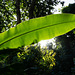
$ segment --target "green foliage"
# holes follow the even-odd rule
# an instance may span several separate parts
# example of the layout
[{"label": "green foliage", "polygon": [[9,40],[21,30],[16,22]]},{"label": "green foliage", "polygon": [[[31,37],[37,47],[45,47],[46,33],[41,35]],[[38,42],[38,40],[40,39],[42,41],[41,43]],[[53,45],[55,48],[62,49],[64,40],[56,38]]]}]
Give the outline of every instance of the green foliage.
[{"label": "green foliage", "polygon": [[71,13],[75,14],[75,10],[74,12],[75,6],[75,2],[74,4],[69,4],[66,8],[65,6],[62,10],[63,13]]},{"label": "green foliage", "polygon": [[[32,18],[37,17],[46,16],[44,15],[51,14],[51,10],[54,8],[51,6],[56,5],[58,4],[58,0],[56,0],[52,1],[52,0],[49,1],[45,0],[47,1],[39,0],[20,0],[20,8],[21,12],[20,10],[21,16],[20,14],[21,18],[21,22],[26,21],[24,20],[28,20],[28,18],[32,17]],[[16,23],[17,20],[16,19],[17,15],[16,17],[17,12],[16,14],[17,11],[16,6],[16,0],[15,1],[13,0],[0,0],[0,33],[3,32],[16,25],[17,21]]]},{"label": "green foliage", "polygon": [[[15,2],[11,1],[5,1],[5,2],[0,0],[0,33],[10,28],[10,27],[15,25],[16,23],[13,21],[15,20],[14,15],[15,11],[14,13],[15,6],[14,5]],[[15,24],[14,25],[14,23],[15,23]],[[12,25],[11,26],[11,24],[12,24]]]},{"label": "green foliage", "polygon": [[[57,50],[56,54],[57,54],[55,58],[56,60],[56,68],[55,66],[56,69],[52,71],[55,71],[55,74],[53,75],[62,75],[60,74],[65,75],[72,75],[71,69],[74,65],[73,66],[74,62],[73,64],[73,59],[75,56],[75,34],[74,33],[75,29],[63,35],[56,38],[58,40],[56,40],[58,47],[57,45]],[[71,4],[70,3],[67,7],[63,8],[62,12],[65,13],[70,13],[75,14],[74,8],[75,10],[75,3]],[[60,72],[60,73],[59,74],[59,72]]]},{"label": "green foliage", "polygon": [[[55,58],[54,58],[56,54],[53,50],[48,50],[45,48],[46,49],[41,49],[40,46],[29,46],[25,47],[25,49],[20,49],[22,50],[16,53],[10,54],[10,55],[6,57],[6,60],[4,57],[4,61],[0,61],[0,70],[1,70],[0,74],[1,74],[5,75],[3,74],[10,75],[11,73],[11,75],[15,74],[22,75],[20,74],[26,75],[24,74],[29,75],[37,75],[41,74],[42,75],[46,74],[50,74],[53,67],[54,65],[55,67]],[[4,71],[5,70],[4,74],[3,72],[1,71]],[[9,72],[10,74],[8,74]]]},{"label": "green foliage", "polygon": [[43,54],[42,59],[44,60],[41,60],[40,64],[42,64],[47,67],[47,68],[52,69],[55,64],[55,60],[54,55],[55,57],[56,53],[55,54],[53,50],[49,50],[45,49],[47,50],[43,51],[43,52],[42,56]]},{"label": "green foliage", "polygon": [[29,62],[35,64],[36,63],[44,66],[51,69],[55,64],[55,60],[54,57],[56,54],[56,52],[55,54],[53,50],[49,50],[45,49],[44,50],[37,46],[29,46],[31,47],[26,47],[26,49],[22,52],[18,52],[17,55],[19,59],[19,61],[24,61]]},{"label": "green foliage", "polygon": [[49,15],[45,17],[35,18],[37,19],[32,19],[28,21],[23,22],[18,25],[17,26],[12,28],[7,31],[4,31],[6,32],[0,34],[0,49],[6,48],[4,49],[11,48],[17,48],[22,46],[31,44],[33,41],[37,40],[37,42],[41,40],[50,39],[57,36],[64,34],[71,30],[75,28],[75,15],[71,14],[56,14],[52,15]]},{"label": "green foliage", "polygon": [[51,14],[52,14],[51,10],[53,9],[53,5],[56,5],[60,2],[57,0],[21,0],[21,8],[22,10],[21,15],[23,20],[24,20],[26,16],[30,18],[30,19],[33,18],[44,16]]},{"label": "green foliage", "polygon": [[[44,16],[51,14],[51,10],[53,9],[53,5],[57,5],[59,2],[62,3],[60,1],[56,0],[51,1],[53,0],[43,0],[45,1],[41,0],[20,0],[20,11],[21,9],[20,14],[22,14],[18,16],[21,16],[21,22],[22,22],[29,19],[30,18],[32,18]],[[6,30],[7,30],[12,27],[16,25],[17,21],[16,23],[17,19],[16,21],[17,15],[16,17],[17,11],[16,4],[16,0],[0,0],[0,33],[5,31]]]},{"label": "green foliage", "polygon": [[[3,51],[4,49],[13,48],[17,48],[22,46],[31,44],[33,42],[37,41],[37,42],[43,39],[49,39],[66,33],[71,30],[75,28],[75,15],[71,14],[65,14],[53,15],[39,18],[30,20],[22,23],[17,26],[13,28],[11,28],[11,27],[15,25],[16,23],[14,16],[15,14],[16,16],[15,9],[15,1],[13,0],[8,0],[4,2],[3,1],[5,0],[0,0],[0,32],[3,31],[7,30],[9,30],[5,32],[0,34],[0,49],[1,50]],[[38,47],[34,47],[33,46],[29,47],[26,47],[24,51],[21,51],[16,54],[12,53],[13,52],[11,49],[11,55],[9,51],[9,50],[5,52],[4,50],[4,53],[6,54],[2,54],[1,51],[0,52],[1,56],[0,54],[0,75],[16,75],[14,74],[21,75],[50,75],[51,70],[55,64],[55,60],[54,56],[57,54],[52,50],[46,50],[48,49],[43,50]],[[33,18],[43,16],[50,14],[52,14],[51,11],[54,8],[51,6],[58,4],[59,1],[57,0],[51,1],[53,0],[19,0],[21,1],[20,4],[21,16],[21,20],[24,21],[28,18]],[[62,59],[64,54],[64,50],[62,49],[60,49],[60,52],[57,51],[58,56],[57,57]],[[59,61],[56,63],[60,64],[61,63],[62,65],[63,61],[58,59],[56,59]],[[71,11],[69,12],[75,11],[71,9],[70,10],[68,6],[68,12]],[[60,68],[62,71],[62,67],[58,65]],[[71,3],[69,6],[72,7]],[[75,31],[72,32],[75,34]],[[56,72],[57,74],[61,75],[60,74]],[[56,49],[59,49],[59,45],[58,48]],[[9,52],[8,54],[5,53]],[[57,70],[58,68],[58,67],[56,68]],[[9,29],[10,27],[11,29]],[[67,73],[66,75],[68,75]],[[63,6],[63,3],[62,4]],[[2,29],[3,27],[3,30]]]},{"label": "green foliage", "polygon": [[[31,68],[33,71],[33,72],[28,74],[31,75],[34,73],[38,75],[39,74],[43,75],[44,74],[40,72],[42,71],[46,74],[52,72],[47,70],[51,70],[55,64],[55,57],[54,59],[55,54],[53,50],[49,50],[45,49],[44,50],[37,46],[29,46],[31,47],[26,47],[24,51],[22,52],[18,52],[17,55],[20,62],[22,62],[26,63],[27,68],[25,69],[26,73],[28,71],[29,73]],[[35,70],[36,71],[34,71],[34,70]],[[39,72],[38,73],[38,71],[39,71]]]}]

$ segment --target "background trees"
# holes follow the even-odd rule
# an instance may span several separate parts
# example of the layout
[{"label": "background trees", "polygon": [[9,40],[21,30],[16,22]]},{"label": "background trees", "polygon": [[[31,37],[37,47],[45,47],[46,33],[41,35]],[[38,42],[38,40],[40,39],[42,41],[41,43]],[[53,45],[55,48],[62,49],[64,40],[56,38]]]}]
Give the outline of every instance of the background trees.
[{"label": "background trees", "polygon": [[[44,16],[50,14],[52,14],[51,11],[53,9],[53,5],[57,5],[59,1],[57,0],[0,0],[0,18],[1,16],[0,21],[0,32],[2,32],[9,29],[9,28],[13,27],[19,23],[26,20],[30,20],[28,19]],[[38,60],[35,60],[34,58],[36,54],[35,54],[36,52],[33,52],[33,51],[29,54],[30,53],[26,53],[22,52],[25,50],[23,48],[19,49],[14,49],[10,51],[6,50],[7,51],[3,50],[5,51],[0,51],[1,55],[0,53],[0,73],[1,75],[4,74],[11,75],[9,74],[14,75],[13,73],[20,75],[22,74],[22,75],[26,73],[26,74],[27,74],[30,73],[29,75],[31,74],[32,75],[31,71],[32,72],[34,73],[36,69],[37,65],[40,69],[35,72],[38,73],[34,75],[38,75],[40,73],[42,75],[44,73],[50,73],[49,71],[51,70],[48,68],[52,68],[50,67],[50,63],[53,61],[51,61],[51,56],[48,55],[49,52],[47,50],[47,55],[46,53],[44,54],[41,53],[42,55],[40,59],[40,61],[37,57]],[[15,55],[19,54],[16,52],[21,52],[22,54],[24,53],[24,57],[28,57],[27,58],[26,60],[22,59],[20,60],[24,61],[19,64],[19,62],[17,59],[19,58]],[[26,70],[30,72],[27,73],[26,72],[27,71],[24,71],[26,69],[31,67],[33,67],[33,71],[32,69],[28,70]],[[40,48],[36,48],[38,49],[36,50],[33,48],[34,51],[36,51]],[[34,66],[33,61],[33,59],[35,64]],[[28,64],[26,68],[26,65],[28,63],[30,64]],[[48,60],[45,59],[48,57]],[[52,60],[54,60],[54,57],[52,57],[53,58]],[[41,65],[39,64],[38,63],[41,63]],[[40,51],[38,52],[37,53],[41,52]],[[18,61],[18,63],[16,62]],[[37,63],[35,62],[37,61]],[[23,58],[23,55],[22,56]],[[40,62],[41,61],[43,62]],[[3,66],[5,67],[2,67]]]},{"label": "background trees", "polygon": [[[16,25],[21,22],[26,20],[34,18],[43,16],[47,15],[52,14],[51,10],[53,9],[53,5],[56,5],[60,2],[56,0],[11,0],[5,1],[7,0],[1,0],[0,5],[1,11],[0,9],[1,19],[0,17],[1,21],[0,20],[1,24],[0,29],[1,27],[0,32],[3,31],[7,30],[9,28],[14,26],[15,25]],[[59,65],[61,62],[60,68],[57,67],[58,72],[61,71],[61,72],[63,71],[70,72],[70,69],[67,70],[65,67],[66,64],[66,68],[68,65],[68,69],[69,68],[73,67],[70,65],[74,63],[72,62],[71,62],[73,57],[71,53],[73,53],[72,50],[75,49],[73,46],[75,45],[74,40],[75,36],[74,38],[74,31],[69,32],[68,34],[66,34],[63,36],[58,37],[58,40],[61,41],[62,46],[62,50],[60,49],[62,51],[64,52],[59,53],[58,57],[60,57],[60,59],[63,59],[59,61],[59,59],[58,59],[59,63],[57,62]],[[72,5],[69,5],[69,7],[63,9],[63,12],[70,12],[66,9],[69,9],[70,11]],[[12,59],[13,55],[12,53],[11,58],[9,55],[8,61],[10,61]],[[34,53],[30,56],[34,56],[35,58]],[[65,73],[64,73],[66,75],[70,75]],[[59,74],[60,75],[60,73],[57,73],[57,75]],[[65,61],[66,59],[66,63],[64,63]],[[70,58],[67,59],[67,58],[68,57]],[[70,62],[70,64],[67,63]],[[48,64],[47,62],[46,66]],[[61,67],[64,66],[63,68]],[[16,16],[17,14],[17,18]],[[63,56],[64,54],[64,58]],[[67,54],[67,56],[66,58],[66,56]],[[61,70],[58,70],[59,69]]]},{"label": "background trees", "polygon": [[6,2],[4,1],[6,0],[0,0],[0,32],[5,31],[6,30],[12,26],[13,26],[14,22],[14,13],[13,15],[14,9],[14,2],[8,2],[10,1]]},{"label": "background trees", "polygon": [[62,4],[60,1],[56,0],[17,0],[19,1],[15,0],[0,0],[0,8],[1,8],[0,12],[1,16],[0,20],[1,20],[0,32],[3,31],[7,30],[7,29],[16,25],[21,22],[32,18],[39,17],[47,15],[52,14],[51,10],[52,10],[54,5],[56,5],[60,2]]},{"label": "background trees", "polygon": [[[62,74],[63,73],[65,75],[66,74],[67,75],[71,75],[71,68],[73,67],[74,63],[73,62],[73,58],[75,58],[75,29],[71,31],[64,35],[57,37],[56,40],[57,46],[59,42],[60,46],[61,44],[61,48],[57,49],[60,51],[57,51],[57,58],[56,59],[58,63],[62,63],[58,65],[61,66],[57,68],[59,68],[59,72],[60,70]],[[62,13],[70,13],[75,14],[74,7],[75,9],[75,3],[74,4],[70,4],[66,7],[65,7],[62,9]],[[56,74],[58,75],[58,73]],[[62,71],[63,71],[63,72],[62,73]],[[65,74],[65,72],[66,72],[66,73]],[[68,73],[70,74],[67,74]]]}]

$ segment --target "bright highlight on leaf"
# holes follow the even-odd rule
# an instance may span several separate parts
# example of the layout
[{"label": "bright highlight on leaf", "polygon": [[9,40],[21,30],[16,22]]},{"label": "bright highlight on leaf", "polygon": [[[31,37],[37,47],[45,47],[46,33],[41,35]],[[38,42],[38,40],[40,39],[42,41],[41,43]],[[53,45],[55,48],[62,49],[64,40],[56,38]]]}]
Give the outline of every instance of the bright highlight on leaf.
[{"label": "bright highlight on leaf", "polygon": [[52,38],[66,33],[70,31],[75,28],[75,15],[73,14],[52,14],[54,15],[50,15],[43,17],[32,19],[28,21],[23,22],[19,24],[15,27],[11,28],[7,31],[4,32],[0,34],[0,50],[10,48],[17,48],[22,46],[31,44],[33,41],[37,40],[39,42],[41,40],[51,39]]}]

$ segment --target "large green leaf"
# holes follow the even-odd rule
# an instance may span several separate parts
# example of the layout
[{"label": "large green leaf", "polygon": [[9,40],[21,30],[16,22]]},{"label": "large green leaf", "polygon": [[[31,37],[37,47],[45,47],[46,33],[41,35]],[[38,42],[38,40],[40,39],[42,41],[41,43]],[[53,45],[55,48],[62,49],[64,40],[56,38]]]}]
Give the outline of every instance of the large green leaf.
[{"label": "large green leaf", "polygon": [[57,36],[64,34],[75,28],[75,15],[73,14],[52,14],[54,15],[50,15],[43,17],[32,19],[28,21],[23,22],[19,24],[15,27],[11,28],[7,31],[4,32],[0,34],[0,49],[15,48],[20,47],[24,45],[28,45],[30,44],[35,40],[39,41],[41,40],[50,39]]}]

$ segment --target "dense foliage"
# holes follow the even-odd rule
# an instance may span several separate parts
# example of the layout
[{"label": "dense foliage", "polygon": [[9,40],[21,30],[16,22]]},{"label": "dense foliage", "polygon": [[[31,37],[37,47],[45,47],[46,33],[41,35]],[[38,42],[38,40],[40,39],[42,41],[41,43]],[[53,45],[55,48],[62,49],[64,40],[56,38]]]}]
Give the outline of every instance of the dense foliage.
[{"label": "dense foliage", "polygon": [[[3,60],[5,61],[1,61],[0,64],[0,72],[1,70],[0,74],[2,75],[6,75],[4,74],[9,75],[11,75],[9,74],[14,75],[14,74],[17,75],[15,74],[22,75],[46,75],[51,74],[51,70],[55,64],[55,58],[54,58],[56,54],[53,50],[48,50],[45,48],[46,49],[41,49],[40,46],[28,46],[26,47],[24,48],[26,49],[21,49],[21,51],[20,51],[16,53],[17,52],[13,53],[12,53]],[[5,72],[2,71],[6,70],[5,71]]]},{"label": "dense foliage", "polygon": [[[41,49],[40,47],[36,46],[31,46],[25,47],[14,49],[4,49],[0,51],[0,75],[71,75],[71,67],[75,66],[73,64],[73,60],[72,60],[74,56],[73,56],[75,52],[74,53],[75,47],[74,48],[75,44],[75,30],[72,31],[68,33],[63,36],[59,36],[56,41],[56,49],[50,49],[53,47],[49,47],[50,50],[49,50],[45,48],[46,49]],[[32,18],[34,18],[44,16],[51,14],[52,14],[51,10],[53,9],[53,5],[57,5],[60,2],[63,6],[64,2],[61,2],[57,0],[0,0],[0,32],[2,32],[9,29],[10,28],[17,25],[19,23],[23,21],[28,20]],[[74,10],[75,4],[70,4],[69,6],[63,9],[63,12],[69,13],[73,13],[73,14],[75,13]],[[18,7],[17,3],[18,1],[20,5]],[[53,19],[54,20],[53,22],[54,24],[54,21],[57,21]],[[17,12],[19,12],[19,16],[18,14]],[[27,42],[29,43],[29,39]],[[71,16],[70,21],[72,18]],[[53,31],[52,34],[54,35]],[[35,43],[36,39],[34,42]],[[64,17],[66,17],[65,15]],[[63,25],[62,27],[64,27]],[[7,37],[8,39],[8,36]]]},{"label": "dense foliage", "polygon": [[0,0],[0,10],[1,8],[0,13],[0,26],[1,24],[0,28],[0,32],[2,32],[8,29],[9,28],[14,26],[21,22],[22,22],[29,19],[30,18],[31,19],[32,18],[44,16],[48,15],[52,13],[51,10],[53,9],[53,5],[56,5],[60,2],[62,5],[63,2],[58,1],[60,0]]},{"label": "dense foliage", "polygon": [[[57,52],[56,51],[57,55],[56,61],[57,63],[57,67],[59,70],[57,70],[55,74],[57,73],[57,75],[59,74],[60,75],[60,74],[64,75],[71,75],[72,73],[71,72],[71,68],[74,67],[73,59],[75,58],[75,29],[71,31],[66,34],[63,35],[56,38],[57,47],[59,48]],[[75,9],[75,3],[73,4],[69,4],[66,8],[65,6],[62,10],[62,13],[71,13],[75,14],[74,7]],[[60,49],[59,47],[60,45]],[[61,59],[62,59],[62,60],[61,61]],[[58,66],[59,66],[59,67],[58,68]],[[56,69],[55,68],[55,70],[56,70]],[[60,73],[59,72],[60,70]]]},{"label": "dense foliage", "polygon": [[14,2],[11,2],[7,1],[9,2],[4,2],[1,0],[0,1],[0,34],[1,32],[6,30],[12,26],[16,25],[15,24],[15,20],[14,15],[15,14],[14,11],[15,7],[14,6]]}]

